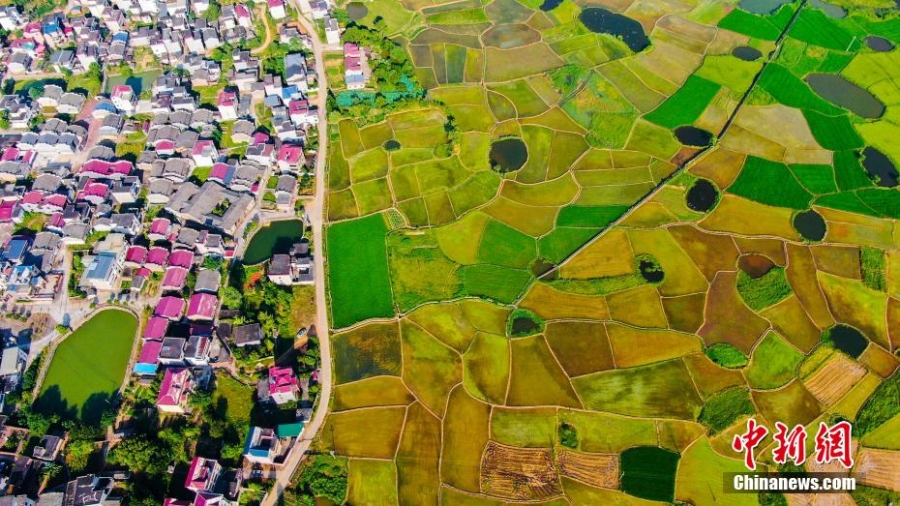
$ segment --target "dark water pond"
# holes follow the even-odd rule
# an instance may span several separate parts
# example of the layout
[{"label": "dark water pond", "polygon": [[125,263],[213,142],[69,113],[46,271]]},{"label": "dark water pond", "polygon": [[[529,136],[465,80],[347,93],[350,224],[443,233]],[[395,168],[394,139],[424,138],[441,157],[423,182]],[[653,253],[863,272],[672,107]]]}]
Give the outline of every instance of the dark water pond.
[{"label": "dark water pond", "polygon": [[841,19],[847,17],[847,11],[841,6],[826,2],[822,0],[811,0],[810,4],[813,7],[822,10],[828,17],[835,19]]},{"label": "dark water pond", "polygon": [[714,184],[707,180],[703,179],[698,179],[688,191],[686,196],[687,206],[694,211],[703,212],[709,211],[718,200],[718,191]]},{"label": "dark water pond", "polygon": [[755,254],[749,254],[741,257],[738,262],[738,267],[752,278],[756,279],[761,277],[770,271],[776,264],[769,258],[763,255]]},{"label": "dark water pond", "polygon": [[833,327],[828,331],[830,339],[836,349],[843,352],[853,358],[858,358],[863,352],[868,345],[868,341],[862,333],[856,329],[847,325],[839,324]]},{"label": "dark water pond", "polygon": [[740,46],[732,49],[732,55],[744,61],[752,62],[757,60],[762,57],[761,51],[749,46]]},{"label": "dark water pond", "polygon": [[639,52],[650,45],[650,40],[645,33],[643,27],[638,21],[602,8],[590,7],[580,13],[580,20],[591,32],[609,34],[619,38],[634,52]]},{"label": "dark water pond", "polygon": [[526,145],[523,140],[516,138],[505,138],[492,143],[489,155],[490,164],[494,170],[503,173],[518,170],[525,164],[528,155]]},{"label": "dark water pond", "polygon": [[347,5],[347,14],[348,18],[352,21],[356,21],[361,19],[365,17],[368,13],[368,9],[363,3],[359,2],[352,2]]},{"label": "dark water pond", "polygon": [[713,134],[705,130],[692,126],[680,126],[674,131],[675,135],[679,142],[687,146],[698,147],[704,147],[709,146],[712,142]]},{"label": "dark water pond", "polygon": [[303,223],[299,220],[276,221],[265,227],[258,229],[251,239],[244,255],[244,264],[253,265],[270,259],[273,254],[279,254],[288,253],[294,243],[299,242],[303,234]]},{"label": "dark water pond", "polygon": [[866,147],[862,153],[864,158],[862,164],[871,178],[876,181],[878,186],[885,187],[896,187],[898,184],[898,178],[900,175],[894,165],[888,157],[878,150],[872,147]]},{"label": "dark water pond", "polygon": [[820,241],[824,238],[826,231],[826,223],[820,214],[813,210],[808,210],[796,214],[793,219],[793,226],[804,239],[811,241]]},{"label": "dark water pond", "polygon": [[537,259],[531,266],[531,271],[534,276],[539,277],[548,272],[556,265],[548,260],[542,259]]},{"label": "dark water pond", "polygon": [[550,11],[554,9],[559,6],[562,2],[562,0],[544,0],[540,7],[541,11]]},{"label": "dark water pond", "polygon": [[527,335],[535,333],[540,330],[539,324],[528,317],[523,316],[513,319],[511,326],[513,336],[514,335]]},{"label": "dark water pond", "polygon": [[789,3],[793,0],[741,0],[738,5],[740,9],[756,14],[769,14],[774,12],[784,5]]},{"label": "dark water pond", "polygon": [[894,49],[894,44],[889,40],[885,38],[876,36],[867,36],[865,40],[866,45],[871,49],[877,52],[888,52]]},{"label": "dark water pond", "polygon": [[400,142],[394,139],[390,139],[384,142],[383,147],[386,151],[393,151],[400,150],[401,146]]},{"label": "dark water pond", "polygon": [[885,106],[874,96],[866,90],[851,82],[842,76],[835,74],[814,73],[807,76],[806,80],[815,93],[834,104],[847,109],[864,118],[880,118],[885,111]]},{"label": "dark water pond", "polygon": [[641,259],[638,263],[638,269],[644,280],[650,283],[659,283],[663,281],[665,274],[660,265],[656,261],[648,259]]}]

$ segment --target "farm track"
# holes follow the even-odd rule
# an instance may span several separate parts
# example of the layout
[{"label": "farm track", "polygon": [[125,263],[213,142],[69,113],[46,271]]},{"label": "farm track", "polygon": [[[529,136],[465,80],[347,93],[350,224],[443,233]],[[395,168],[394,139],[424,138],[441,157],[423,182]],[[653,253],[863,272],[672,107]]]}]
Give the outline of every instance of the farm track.
[{"label": "farm track", "polygon": [[807,0],[802,0],[788,23],[775,42],[775,49],[769,53],[760,70],[754,77],[749,86],[728,118],[717,136],[718,142],[703,149],[687,159],[672,173],[660,181],[653,190],[634,203],[620,216],[609,224],[601,231],[562,260],[559,264],[542,275],[539,279],[548,279],[557,274],[560,267],[605,235],[605,233],[619,225],[637,209],[657,195],[669,182],[687,169],[694,163],[713,150],[716,146],[727,133],[746,101],[757,86],[759,80],[769,65],[779,54],[784,40],[798,18],[801,11],[807,5]]}]

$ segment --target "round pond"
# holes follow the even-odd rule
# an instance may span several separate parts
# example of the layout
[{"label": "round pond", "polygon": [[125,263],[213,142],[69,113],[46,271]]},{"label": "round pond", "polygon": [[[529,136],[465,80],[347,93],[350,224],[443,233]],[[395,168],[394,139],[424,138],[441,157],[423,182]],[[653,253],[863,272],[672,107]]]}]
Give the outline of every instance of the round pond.
[{"label": "round pond", "polygon": [[346,6],[348,19],[352,21],[357,21],[367,16],[368,12],[368,8],[361,2],[351,2]]},{"label": "round pond", "polygon": [[820,241],[824,238],[826,231],[826,224],[822,216],[814,210],[807,210],[796,214],[793,219],[793,226],[803,238],[809,241]]},{"label": "round pond", "polygon": [[510,172],[520,169],[525,163],[528,156],[527,147],[523,140],[518,138],[504,138],[492,143],[489,154],[489,160],[492,168],[496,171],[502,173]]},{"label": "round pond", "polygon": [[401,146],[400,142],[394,139],[389,139],[383,143],[383,148],[387,151],[393,151],[400,150]]},{"label": "round pond", "polygon": [[714,206],[718,199],[719,192],[713,183],[704,179],[698,179],[691,187],[688,191],[686,197],[687,206],[694,211],[703,212],[707,212]]}]

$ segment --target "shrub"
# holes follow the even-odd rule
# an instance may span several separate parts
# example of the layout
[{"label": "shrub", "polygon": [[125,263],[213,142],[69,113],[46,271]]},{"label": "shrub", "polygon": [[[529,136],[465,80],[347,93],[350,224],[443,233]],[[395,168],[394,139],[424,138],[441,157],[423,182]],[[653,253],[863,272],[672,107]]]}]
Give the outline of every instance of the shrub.
[{"label": "shrub", "polygon": [[558,426],[558,434],[561,445],[573,449],[577,449],[579,442],[577,430],[575,427],[567,423],[563,422]]},{"label": "shrub", "polygon": [[792,289],[786,277],[785,269],[781,267],[774,267],[767,273],[757,278],[752,277],[744,271],[739,271],[737,282],[737,289],[743,300],[751,309],[758,311],[774,305],[787,297],[792,293]]},{"label": "shrub", "polygon": [[725,343],[718,343],[707,348],[705,352],[708,357],[715,363],[726,368],[740,368],[746,366],[749,361],[747,357],[742,352],[732,345]]}]

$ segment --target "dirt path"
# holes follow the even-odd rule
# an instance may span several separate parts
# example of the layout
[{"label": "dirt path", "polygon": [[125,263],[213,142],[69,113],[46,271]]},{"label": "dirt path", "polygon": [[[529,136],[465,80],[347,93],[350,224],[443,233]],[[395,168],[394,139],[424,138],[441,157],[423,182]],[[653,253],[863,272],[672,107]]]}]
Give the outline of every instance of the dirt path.
[{"label": "dirt path", "polygon": [[273,39],[272,27],[271,27],[264,4],[260,4],[256,10],[256,15],[261,17],[264,23],[266,30],[266,38],[263,44],[257,48],[251,50],[251,55],[257,55],[261,54],[267,50],[268,46],[272,43]]}]

